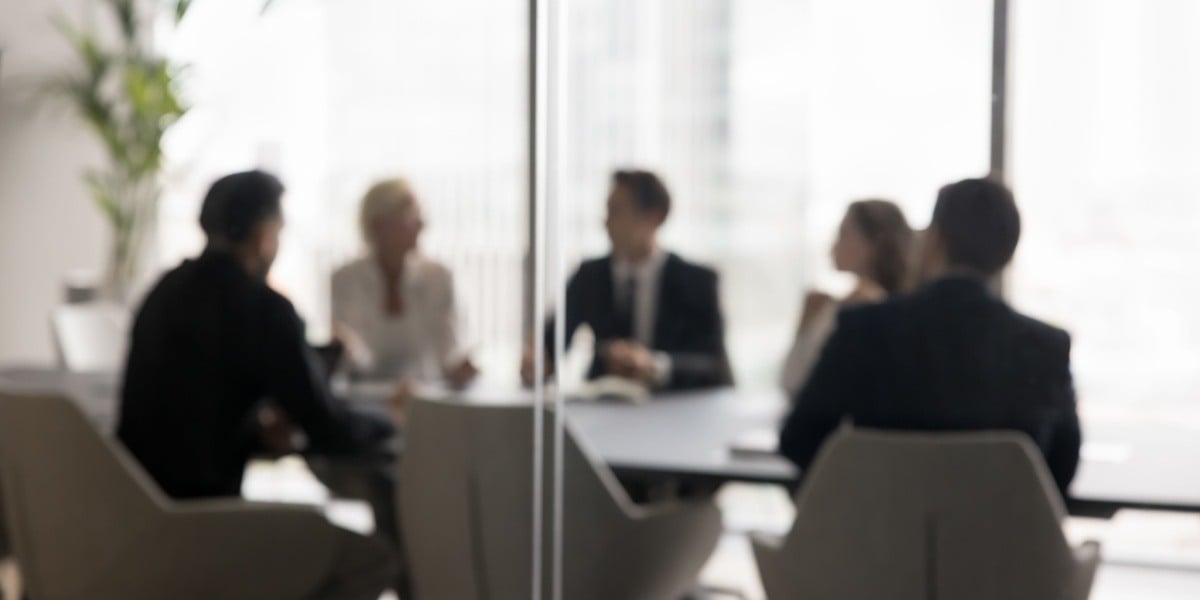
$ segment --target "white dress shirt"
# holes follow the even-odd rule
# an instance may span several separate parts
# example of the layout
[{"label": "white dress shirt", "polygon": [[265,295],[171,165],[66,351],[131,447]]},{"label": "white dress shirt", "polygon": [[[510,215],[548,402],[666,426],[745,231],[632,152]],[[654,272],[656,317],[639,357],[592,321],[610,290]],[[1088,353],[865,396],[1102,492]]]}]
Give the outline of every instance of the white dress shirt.
[{"label": "white dress shirt", "polygon": [[332,310],[334,322],[349,326],[365,343],[371,355],[351,367],[354,374],[366,377],[391,379],[406,376],[422,382],[440,381],[445,370],[463,358],[459,345],[457,312],[452,275],[446,267],[421,255],[411,254],[406,260],[399,283],[403,309],[400,315],[388,315],[385,305],[385,276],[376,258],[370,257],[359,259],[338,269],[332,277]]},{"label": "white dress shirt", "polygon": [[[618,309],[626,308],[622,306],[627,300],[627,290],[631,279],[635,282],[635,293],[632,317],[633,340],[649,349],[653,348],[658,311],[662,272],[668,256],[667,252],[657,247],[646,259],[636,263],[614,256],[612,269],[613,277],[614,301]],[[661,386],[669,382],[671,371],[671,363],[669,355],[664,352],[654,352],[654,384]]]}]

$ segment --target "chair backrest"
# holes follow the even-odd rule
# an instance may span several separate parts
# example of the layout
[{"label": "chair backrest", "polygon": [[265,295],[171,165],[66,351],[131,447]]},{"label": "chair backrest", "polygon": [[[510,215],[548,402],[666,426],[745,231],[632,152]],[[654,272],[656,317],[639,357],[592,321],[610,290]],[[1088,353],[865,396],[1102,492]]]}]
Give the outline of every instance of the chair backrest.
[{"label": "chair backrest", "polygon": [[408,423],[405,432],[405,447],[400,466],[399,499],[404,541],[417,588],[421,597],[472,600],[484,598],[479,575],[481,557],[476,540],[477,532],[473,517],[474,496],[469,475],[467,409],[465,405],[413,400],[407,410]]},{"label": "chair backrest", "polygon": [[927,598],[1061,598],[1075,562],[1060,526],[1066,512],[1046,466],[1032,442],[1023,434],[1007,432],[933,434],[899,433],[845,429],[823,447],[797,498],[797,518],[782,551],[789,564],[787,589],[804,591],[811,598],[884,598],[923,600]]},{"label": "chair backrest", "polygon": [[[412,406],[404,465],[405,488],[420,488],[406,494],[403,512],[419,592],[430,597],[481,598],[500,600],[530,598],[532,585],[534,410],[529,405],[469,405],[438,401],[418,401]],[[564,487],[564,597],[586,598],[605,588],[605,580],[620,576],[603,569],[605,549],[615,548],[628,529],[628,499],[609,470],[592,458],[568,427],[564,437],[563,457]],[[443,555],[451,545],[459,554],[455,566],[475,575],[470,590],[429,589],[421,579],[439,578],[428,570],[447,567],[447,562],[422,564],[419,555],[430,549]],[[552,488],[553,413],[546,411],[543,438],[545,453],[543,586],[549,585]],[[421,474],[438,480],[431,487]]]},{"label": "chair backrest", "polygon": [[126,353],[130,316],[125,308],[110,303],[94,302],[94,303],[62,305],[55,310],[52,316],[52,329],[57,350],[63,367],[72,372],[117,372],[122,368]]},{"label": "chair backrest", "polygon": [[103,562],[126,542],[147,529],[155,526],[167,499],[131,457],[114,442],[102,437],[86,420],[78,408],[65,399],[54,397],[26,397],[0,393],[0,505],[4,506],[12,549],[21,565],[27,587],[34,597],[62,595],[84,582],[64,580],[61,573],[80,573],[83,565],[91,566],[86,572],[103,571]]}]

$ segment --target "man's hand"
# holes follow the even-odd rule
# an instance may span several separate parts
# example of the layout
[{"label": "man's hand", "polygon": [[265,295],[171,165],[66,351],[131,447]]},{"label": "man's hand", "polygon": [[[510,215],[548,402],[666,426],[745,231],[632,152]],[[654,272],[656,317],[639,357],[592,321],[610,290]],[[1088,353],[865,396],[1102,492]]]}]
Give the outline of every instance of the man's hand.
[{"label": "man's hand", "polygon": [[456,364],[446,369],[444,374],[446,379],[450,386],[456,389],[462,389],[477,377],[479,372],[475,365],[467,357]]},{"label": "man's hand", "polygon": [[[523,354],[520,369],[520,373],[523,384],[527,387],[533,386],[535,379],[535,350],[532,343],[527,343]],[[545,370],[544,375],[548,378],[554,374],[554,362],[547,356],[545,362]]]},{"label": "man's hand", "polygon": [[344,349],[344,356],[355,369],[368,371],[374,362],[374,356],[369,346],[360,334],[350,326],[339,321],[333,324],[332,335],[333,340],[341,344]]},{"label": "man's hand", "polygon": [[256,418],[258,424],[259,440],[262,447],[267,454],[275,458],[277,458],[301,451],[295,444],[297,430],[287,415],[275,406],[266,405],[259,408]]},{"label": "man's hand", "polygon": [[622,377],[645,383],[649,383],[653,381],[655,374],[655,363],[653,353],[647,348],[636,342],[628,340],[616,340],[608,343],[605,357],[609,373]]}]

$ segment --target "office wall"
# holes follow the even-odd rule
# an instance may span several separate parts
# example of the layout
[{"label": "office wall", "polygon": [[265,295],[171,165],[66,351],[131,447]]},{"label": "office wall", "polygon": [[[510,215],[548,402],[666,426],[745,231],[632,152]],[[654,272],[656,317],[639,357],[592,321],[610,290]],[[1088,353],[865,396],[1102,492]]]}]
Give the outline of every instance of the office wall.
[{"label": "office wall", "polygon": [[54,357],[48,326],[49,311],[60,300],[64,274],[74,269],[102,269],[109,234],[80,181],[80,170],[102,160],[102,152],[65,106],[52,105],[29,91],[35,80],[73,65],[71,52],[51,25],[50,18],[57,13],[73,21],[86,22],[99,16],[92,0],[0,0],[0,136],[0,364],[51,362]]}]

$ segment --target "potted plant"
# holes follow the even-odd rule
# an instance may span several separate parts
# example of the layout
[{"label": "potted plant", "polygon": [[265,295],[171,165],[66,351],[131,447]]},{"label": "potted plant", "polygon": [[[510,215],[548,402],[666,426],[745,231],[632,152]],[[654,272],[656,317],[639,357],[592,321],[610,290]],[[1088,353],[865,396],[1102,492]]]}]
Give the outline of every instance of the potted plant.
[{"label": "potted plant", "polygon": [[[91,198],[111,227],[112,235],[102,293],[110,299],[124,304],[142,267],[146,243],[155,227],[161,190],[160,174],[163,164],[162,140],[169,129],[188,111],[179,94],[180,66],[155,51],[151,31],[154,20],[139,12],[140,0],[101,0],[103,18],[113,18],[119,34],[114,41],[91,30],[76,28],[60,18],[55,22],[65,39],[71,44],[81,67],[50,82],[48,92],[67,100],[100,141],[106,153],[105,166],[85,171],[84,176]],[[172,17],[176,25],[184,18],[191,0],[172,1]]]}]

